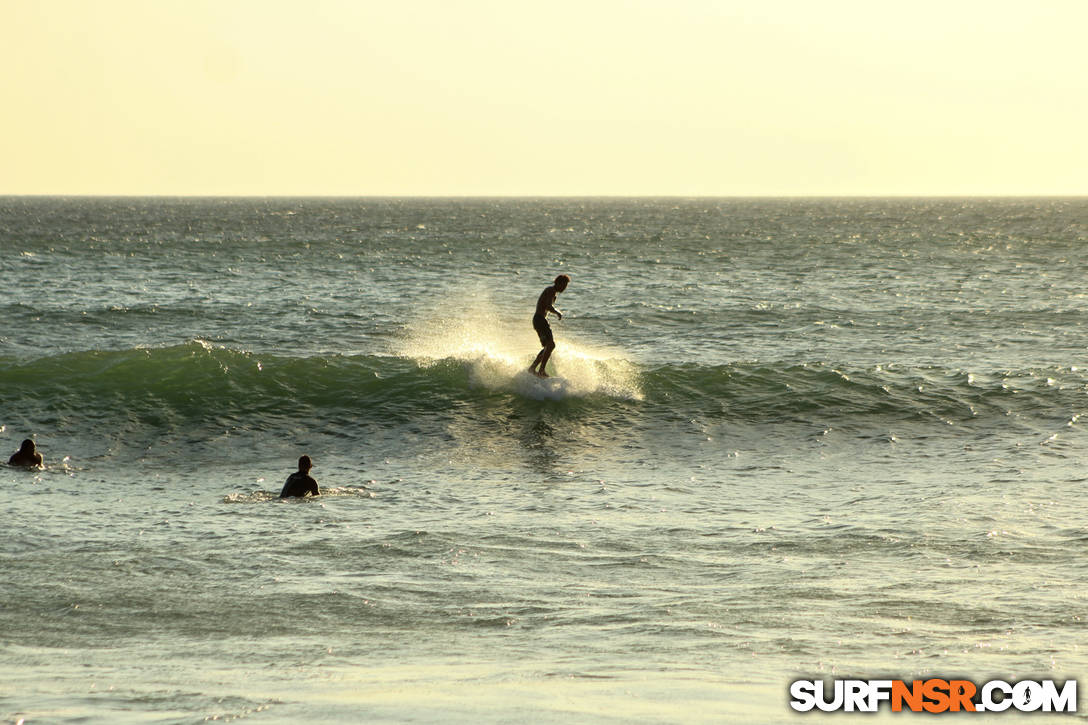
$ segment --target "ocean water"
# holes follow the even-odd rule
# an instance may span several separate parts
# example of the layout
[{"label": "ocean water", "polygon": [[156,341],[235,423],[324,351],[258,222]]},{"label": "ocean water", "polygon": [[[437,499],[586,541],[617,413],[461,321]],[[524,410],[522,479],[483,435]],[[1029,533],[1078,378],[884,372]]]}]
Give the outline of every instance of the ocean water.
[{"label": "ocean water", "polygon": [[[1088,670],[1088,433],[1088,199],[627,199],[69,199],[0,197],[0,444],[7,455],[32,436],[47,460],[41,472],[0,466],[0,721],[29,723],[354,722],[391,723],[664,723],[795,722],[787,689],[794,678],[1074,679]],[[537,295],[559,273],[571,274],[548,382],[524,374],[540,346],[529,322]],[[280,502],[278,491],[301,453],[313,457],[321,498]]]}]

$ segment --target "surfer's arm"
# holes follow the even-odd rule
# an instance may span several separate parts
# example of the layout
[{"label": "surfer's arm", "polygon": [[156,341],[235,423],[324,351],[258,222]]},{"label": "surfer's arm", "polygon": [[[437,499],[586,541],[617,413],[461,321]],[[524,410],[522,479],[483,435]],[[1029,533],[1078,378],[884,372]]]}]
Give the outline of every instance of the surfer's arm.
[{"label": "surfer's arm", "polygon": [[545,315],[549,312],[555,314],[562,320],[562,315],[554,306],[556,295],[556,289],[552,286],[545,289],[540,296],[537,303],[536,314]]}]

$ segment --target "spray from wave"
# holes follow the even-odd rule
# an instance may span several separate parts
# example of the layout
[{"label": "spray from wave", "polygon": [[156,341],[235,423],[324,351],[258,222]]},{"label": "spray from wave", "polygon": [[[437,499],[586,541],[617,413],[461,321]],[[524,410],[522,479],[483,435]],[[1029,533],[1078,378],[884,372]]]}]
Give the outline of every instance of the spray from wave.
[{"label": "spray from wave", "polygon": [[555,328],[557,346],[549,364],[550,378],[541,379],[528,372],[528,367],[541,347],[528,319],[518,320],[499,315],[492,304],[477,295],[476,303],[467,309],[461,308],[457,316],[438,314],[424,315],[407,326],[406,335],[396,353],[412,360],[422,367],[430,367],[443,362],[455,361],[467,367],[471,384],[488,390],[501,391],[539,400],[560,400],[565,398],[602,396],[628,400],[643,400],[639,369],[620,352],[587,344],[578,340],[559,323]]}]

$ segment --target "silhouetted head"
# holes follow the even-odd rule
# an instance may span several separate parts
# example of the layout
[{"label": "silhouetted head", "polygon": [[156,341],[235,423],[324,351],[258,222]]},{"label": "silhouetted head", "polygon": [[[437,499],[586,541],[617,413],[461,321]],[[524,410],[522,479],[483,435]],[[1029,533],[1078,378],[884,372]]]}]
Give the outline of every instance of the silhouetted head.
[{"label": "silhouetted head", "polygon": [[561,274],[555,278],[554,284],[558,292],[564,291],[567,287],[570,281],[570,277],[565,274]]},{"label": "silhouetted head", "polygon": [[312,467],[312,462],[309,456],[304,455],[299,458],[298,465],[299,471],[303,473],[308,473]]},{"label": "silhouetted head", "polygon": [[33,454],[35,451],[35,443],[31,439],[27,439],[22,442],[21,447],[19,452],[23,454]]}]

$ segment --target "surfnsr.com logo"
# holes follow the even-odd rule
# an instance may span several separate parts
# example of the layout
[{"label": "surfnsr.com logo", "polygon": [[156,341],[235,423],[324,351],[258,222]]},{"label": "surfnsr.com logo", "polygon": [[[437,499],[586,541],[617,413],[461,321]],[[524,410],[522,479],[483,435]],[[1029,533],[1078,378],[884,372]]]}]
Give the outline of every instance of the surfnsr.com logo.
[{"label": "surfnsr.com logo", "polygon": [[1066,680],[1060,687],[1052,680],[1007,682],[999,680],[990,681],[978,686],[969,680],[932,678],[927,680],[833,680],[828,688],[823,680],[796,680],[790,686],[790,708],[800,712],[812,711],[877,712],[885,702],[893,712],[905,711],[934,713],[957,712],[1002,712],[1010,709],[1021,712],[1062,712],[1075,713],[1077,709],[1077,680]]}]

